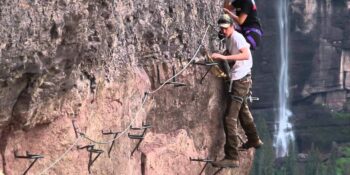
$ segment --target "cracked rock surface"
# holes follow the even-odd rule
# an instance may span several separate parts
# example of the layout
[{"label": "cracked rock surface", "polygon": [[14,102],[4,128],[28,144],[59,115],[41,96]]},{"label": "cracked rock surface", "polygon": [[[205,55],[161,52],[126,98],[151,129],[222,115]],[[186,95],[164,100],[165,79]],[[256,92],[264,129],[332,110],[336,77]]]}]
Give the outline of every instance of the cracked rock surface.
[{"label": "cracked rock surface", "polygon": [[[28,153],[43,155],[30,169],[29,174],[88,174],[89,151],[76,148],[93,144],[95,149],[104,151],[90,167],[91,174],[153,174],[153,172],[162,172],[166,174],[193,173],[201,170],[203,164],[193,164],[189,162],[189,156],[198,157],[207,157],[222,156],[223,134],[221,123],[222,107],[221,81],[210,74],[201,85],[199,81],[207,68],[190,65],[176,80],[188,85],[184,87],[175,87],[168,85],[154,94],[149,94],[145,104],[141,105],[145,93],[159,87],[159,83],[164,81],[183,68],[193,56],[197,49],[208,25],[216,22],[222,2],[218,0],[205,2],[195,1],[172,1],[162,0],[158,1],[104,0],[63,0],[51,1],[1,0],[0,5],[0,131],[1,142],[0,174],[11,175],[22,174],[29,165],[29,160],[14,158],[14,151],[21,155]],[[101,134],[101,130],[118,132],[125,131],[116,141],[111,150],[111,156],[106,155],[111,144],[98,144],[86,139],[77,140],[72,124],[73,119],[78,131],[94,140],[101,141],[111,140],[114,136]],[[141,126],[143,122],[150,123],[153,127],[148,130],[139,149],[131,156],[131,152],[137,145],[137,140],[131,140],[126,135],[140,132],[126,130],[131,125],[136,127]],[[204,40],[205,47],[213,49],[217,47],[215,28],[210,28]],[[253,151],[242,155],[243,168],[237,172],[246,172],[252,164]],[[147,153],[147,144],[161,144]],[[216,170],[209,166],[204,172],[210,174]],[[204,59],[200,51],[196,59]],[[61,160],[56,164],[52,164],[55,160]]]}]

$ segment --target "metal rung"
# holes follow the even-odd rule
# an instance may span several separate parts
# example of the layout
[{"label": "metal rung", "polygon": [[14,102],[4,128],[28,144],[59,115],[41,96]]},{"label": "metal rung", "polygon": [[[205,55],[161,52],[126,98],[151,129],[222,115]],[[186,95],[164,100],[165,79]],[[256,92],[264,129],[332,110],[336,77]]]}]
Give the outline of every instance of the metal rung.
[{"label": "metal rung", "polygon": [[208,66],[212,66],[219,65],[219,63],[213,62],[208,62],[204,65]]},{"label": "metal rung", "polygon": [[188,86],[184,83],[176,82],[168,82],[164,84],[171,84],[175,86],[175,87],[186,86]]},{"label": "metal rung", "polygon": [[24,156],[18,155],[16,150],[15,152],[14,150],[14,154],[15,158],[31,159],[35,159],[44,158],[44,156],[36,154],[31,154],[27,151],[26,150],[26,155]]},{"label": "metal rung", "polygon": [[93,153],[103,153],[105,151],[101,150],[95,149],[89,149],[91,150],[86,150]]},{"label": "metal rung", "polygon": [[[184,83],[177,82],[175,76],[176,75],[175,66],[172,66],[172,70],[173,74],[174,77],[173,77],[171,82],[167,82],[164,84],[170,84],[174,85],[174,87],[186,86],[186,84]],[[163,84],[160,80],[159,69],[158,64],[157,67],[157,79],[159,84]]]},{"label": "metal rung", "polygon": [[72,123],[75,134],[76,138],[78,138],[78,132],[79,134],[78,129],[75,125],[75,120],[72,120]]},{"label": "metal rung", "polygon": [[138,128],[140,127],[133,127],[131,124],[130,129],[133,130],[143,130],[147,128],[142,127]]},{"label": "metal rung", "polygon": [[86,147],[87,150],[92,148],[95,146],[92,144],[88,144],[88,145],[80,147],[81,146],[77,146],[78,149],[85,149]]},{"label": "metal rung", "polygon": [[147,129],[153,127],[149,124],[145,124],[143,121],[142,126],[143,127],[133,127],[131,124],[130,129],[133,130],[142,130]]},{"label": "metal rung", "polygon": [[30,155],[31,159],[35,159],[44,158],[44,156],[40,155]]},{"label": "metal rung", "polygon": [[195,158],[191,158],[190,156],[190,161],[194,161],[207,162],[213,162],[214,160],[206,158],[207,159]]},{"label": "metal rung", "polygon": [[212,66],[219,65],[219,63],[215,62],[194,62],[193,64],[205,66]]},{"label": "metal rung", "polygon": [[201,159],[199,158],[195,159],[190,157],[190,161],[194,161],[205,162],[205,164],[201,170],[199,174],[200,175],[203,173],[208,164],[214,162],[214,160],[211,160],[207,158],[205,159]]},{"label": "metal rung", "polygon": [[247,97],[247,100],[252,103],[254,101],[259,101],[259,97],[254,97],[251,96]]},{"label": "metal rung", "polygon": [[[133,126],[130,126],[130,128],[131,130],[143,130],[146,129],[146,127],[141,127],[141,128],[138,128],[138,127],[133,127]],[[148,128],[148,127],[147,128]]]},{"label": "metal rung", "polygon": [[140,128],[135,128],[131,127],[131,129],[133,129],[142,130],[143,128],[143,131],[141,135],[133,135],[129,133],[128,132],[128,137],[131,139],[137,139],[139,140],[137,144],[133,150],[132,149],[131,155],[132,157],[134,153],[137,149],[138,151],[138,148],[143,140],[145,135],[148,128],[151,128],[151,125],[150,124],[146,124],[146,122],[142,122],[142,127]]},{"label": "metal rung", "polygon": [[16,158],[27,159],[31,159],[35,160],[31,162],[31,163],[24,172],[23,175],[26,175],[31,168],[37,161],[38,159],[43,158],[45,157],[40,155],[35,154],[31,154],[27,151],[26,150],[26,155],[22,156],[17,154],[17,150],[14,151],[14,157]]},{"label": "metal rung", "polygon": [[142,128],[151,128],[153,126],[150,124],[142,124]]},{"label": "metal rung", "polygon": [[142,135],[132,135],[129,133],[128,132],[128,137],[131,139],[144,139],[144,136]]},{"label": "metal rung", "polygon": [[[86,148],[89,153],[89,157],[88,168],[89,175],[91,172],[91,167],[93,164],[97,159],[104,151],[102,150],[94,149],[94,145],[91,144],[81,147],[78,146],[78,149],[82,149]],[[93,154],[95,153],[97,154],[93,159]]]},{"label": "metal rung", "polygon": [[108,157],[110,157],[110,154],[113,147],[115,143],[115,140],[118,135],[120,132],[112,132],[111,130],[108,132],[104,132],[102,129],[102,134],[105,135],[112,135],[113,133],[114,137],[113,135],[113,140],[108,150]]},{"label": "metal rung", "polygon": [[191,64],[199,65],[206,66],[206,63],[204,62],[194,62]]},{"label": "metal rung", "polygon": [[106,131],[103,130],[101,131],[103,135],[109,135],[114,134],[118,134],[121,132],[113,132],[112,130]]}]

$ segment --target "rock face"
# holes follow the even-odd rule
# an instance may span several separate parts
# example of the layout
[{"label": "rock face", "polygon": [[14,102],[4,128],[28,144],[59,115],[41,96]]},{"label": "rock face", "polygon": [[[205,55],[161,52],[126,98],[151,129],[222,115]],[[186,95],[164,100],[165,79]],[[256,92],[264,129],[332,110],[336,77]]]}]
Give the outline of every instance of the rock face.
[{"label": "rock face", "polygon": [[[17,159],[13,156],[15,151],[24,156],[26,152],[43,155],[29,171],[34,174],[88,174],[89,152],[85,149],[77,149],[94,143],[94,149],[104,151],[89,168],[93,174],[159,174],[199,174],[205,163],[190,162],[188,157],[219,159],[223,156],[222,149],[224,142],[221,120],[222,113],[224,108],[221,81],[209,74],[201,85],[200,80],[206,71],[205,67],[191,65],[175,80],[188,86],[167,85],[154,93],[147,93],[158,88],[160,84],[185,67],[189,60],[194,56],[208,26],[216,21],[222,2],[218,0],[205,2],[193,1],[125,1],[61,0],[52,2],[20,0],[16,1],[2,0],[0,4],[0,122],[0,172],[7,175],[20,174],[30,165],[27,159]],[[320,114],[311,110],[307,113],[305,106],[320,104],[336,111],[349,111],[350,68],[349,9],[349,1],[311,0],[293,0],[290,4],[291,29],[290,44],[290,79],[292,100],[296,110],[295,129],[307,127],[298,124],[307,114]],[[253,84],[253,94],[262,99],[253,105],[253,109],[273,110],[277,103],[277,83],[279,67],[277,8],[277,0],[256,1],[264,30],[263,45],[254,53]],[[221,171],[220,174],[249,174],[254,151],[242,152],[240,168]],[[141,127],[143,122],[151,124],[138,150],[131,155],[139,141],[128,139],[127,134],[141,135],[142,131],[129,130],[130,126]],[[216,28],[209,27],[204,39],[204,46],[210,50],[218,49]],[[109,140],[108,144],[99,144],[85,138],[78,139],[71,124],[74,119],[79,132],[85,133],[91,139],[104,142]],[[107,153],[114,135],[102,135],[101,131],[123,132],[118,135],[109,157]],[[205,174],[213,174],[218,170],[209,166],[204,169]],[[307,137],[300,133],[298,139],[302,142]],[[195,59],[203,59],[201,49]]]},{"label": "rock face", "polygon": [[[0,124],[0,174],[11,175],[22,174],[31,163],[28,159],[15,158],[14,151],[19,155],[26,155],[26,151],[44,156],[36,162],[30,170],[28,174],[88,174],[88,167],[92,174],[160,174],[197,174],[205,164],[189,161],[189,157],[200,158],[222,158],[224,139],[221,118],[224,107],[222,93],[221,81],[210,75],[200,85],[199,81],[207,68],[190,65],[176,80],[188,84],[184,88],[168,85],[154,93],[150,93],[163,82],[184,67],[196,52],[203,37],[205,47],[212,49],[217,48],[215,29],[209,27],[207,35],[203,35],[210,23],[215,23],[222,4],[219,0],[206,2],[192,1],[98,1],[90,0],[28,1],[22,0],[16,1],[2,0],[0,4]],[[249,174],[254,152],[255,151],[242,152],[240,168],[222,171],[217,174]],[[140,135],[142,131],[130,130],[130,126],[141,127],[144,122],[153,126],[148,130],[138,150],[131,156],[131,151],[137,147],[138,140],[129,139],[127,134]],[[122,132],[117,136],[109,158],[108,153],[114,135],[102,135],[102,132]],[[88,166],[91,151],[93,158],[98,155],[99,150],[105,151]],[[208,165],[204,172],[211,175],[216,169]],[[85,134],[81,135],[74,132],[72,119],[78,131]],[[198,59],[203,59],[203,55],[197,54]],[[91,143],[95,146],[87,148]]]},{"label": "rock face", "polygon": [[[349,38],[347,34],[350,28],[348,19],[350,10],[347,5],[348,1],[324,1],[294,1],[292,4],[292,11],[294,28],[292,30],[291,37],[292,38],[291,44],[294,52],[291,53],[292,57],[291,66],[300,73],[292,73],[291,80],[293,85],[298,85],[293,92],[294,96],[296,100],[303,98],[312,97],[316,99],[315,103],[326,105],[332,109],[337,110],[343,110],[347,99],[347,94],[349,78],[348,74],[349,60]],[[306,41],[308,47],[297,47],[298,43]],[[299,81],[303,74],[305,78]],[[299,85],[304,84],[303,87]]]},{"label": "rock face", "polygon": [[[349,98],[349,90],[348,86],[349,78],[349,37],[347,33],[350,31],[350,23],[349,19],[350,11],[347,0],[336,1],[320,0],[309,1],[299,0],[294,0],[291,4],[291,32],[290,53],[291,57],[290,66],[292,100],[294,101],[294,127],[297,137],[297,143],[301,151],[310,148],[312,144],[328,148],[323,150],[330,150],[331,142],[335,142],[342,143],[350,141],[347,131],[349,120],[335,118],[336,112],[349,112],[348,104]],[[329,130],[334,134],[328,135]]]},{"label": "rock face", "polygon": [[[294,0],[290,2],[290,44],[289,52],[290,62],[289,67],[291,98],[295,103],[311,98],[315,99],[313,103],[325,105],[332,109],[337,111],[342,110],[346,107],[347,96],[349,87],[349,37],[347,34],[349,31],[349,1],[343,0],[339,1],[317,0]],[[262,100],[253,105],[257,108],[267,108],[276,106],[277,92],[277,83],[279,71],[279,53],[277,11],[278,6],[273,4],[278,4],[278,1],[271,0],[262,2],[258,1],[259,12],[264,30],[263,44],[255,53],[253,76],[255,84],[253,90],[256,96],[260,96]]]},{"label": "rock face", "polygon": [[[350,23],[349,19],[350,11],[350,1],[346,0],[335,1],[325,0],[291,0],[289,5],[290,33],[289,54],[290,102],[293,115],[292,118],[293,128],[296,132],[297,141],[300,146],[298,150],[303,150],[310,147],[312,142],[321,144],[327,142],[330,146],[332,141],[339,142],[350,142],[345,130],[350,120],[336,121],[333,116],[339,112],[349,112],[349,45],[349,39]],[[254,82],[253,89],[253,95],[260,97],[260,101],[253,104],[253,108],[271,111],[271,116],[266,117],[270,124],[276,121],[273,116],[277,112],[270,108],[277,107],[278,86],[277,82],[279,74],[279,42],[277,16],[278,1],[272,0],[266,1],[256,1],[264,30],[263,44],[255,53],[254,61],[253,78]],[[338,135],[327,136],[328,131],[337,132],[340,134]],[[274,131],[274,126],[271,124],[270,130]],[[257,113],[258,117],[265,115]]]}]

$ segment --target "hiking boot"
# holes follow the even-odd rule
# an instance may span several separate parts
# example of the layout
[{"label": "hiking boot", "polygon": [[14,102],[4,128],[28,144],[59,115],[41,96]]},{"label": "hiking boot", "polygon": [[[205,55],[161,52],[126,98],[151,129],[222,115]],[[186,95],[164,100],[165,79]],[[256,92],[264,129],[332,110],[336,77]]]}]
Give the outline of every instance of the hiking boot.
[{"label": "hiking boot", "polygon": [[235,168],[239,166],[239,161],[237,160],[228,159],[224,158],[223,160],[213,162],[212,164],[214,167],[229,168]]},{"label": "hiking boot", "polygon": [[249,141],[243,144],[240,148],[243,149],[248,149],[254,147],[255,149],[259,149],[263,144],[263,142],[259,139],[255,142],[251,142]]}]

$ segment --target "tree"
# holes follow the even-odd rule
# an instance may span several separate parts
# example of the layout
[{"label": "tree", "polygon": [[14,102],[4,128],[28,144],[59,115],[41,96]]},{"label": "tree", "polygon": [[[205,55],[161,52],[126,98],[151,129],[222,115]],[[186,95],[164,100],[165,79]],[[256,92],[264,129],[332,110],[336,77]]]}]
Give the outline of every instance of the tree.
[{"label": "tree", "polygon": [[274,165],[275,155],[272,144],[272,138],[269,132],[265,119],[262,117],[258,117],[256,121],[258,131],[260,135],[260,136],[264,143],[263,147],[262,147],[256,151],[253,167],[253,170],[251,171],[251,175],[271,175],[275,174],[275,170]]}]

